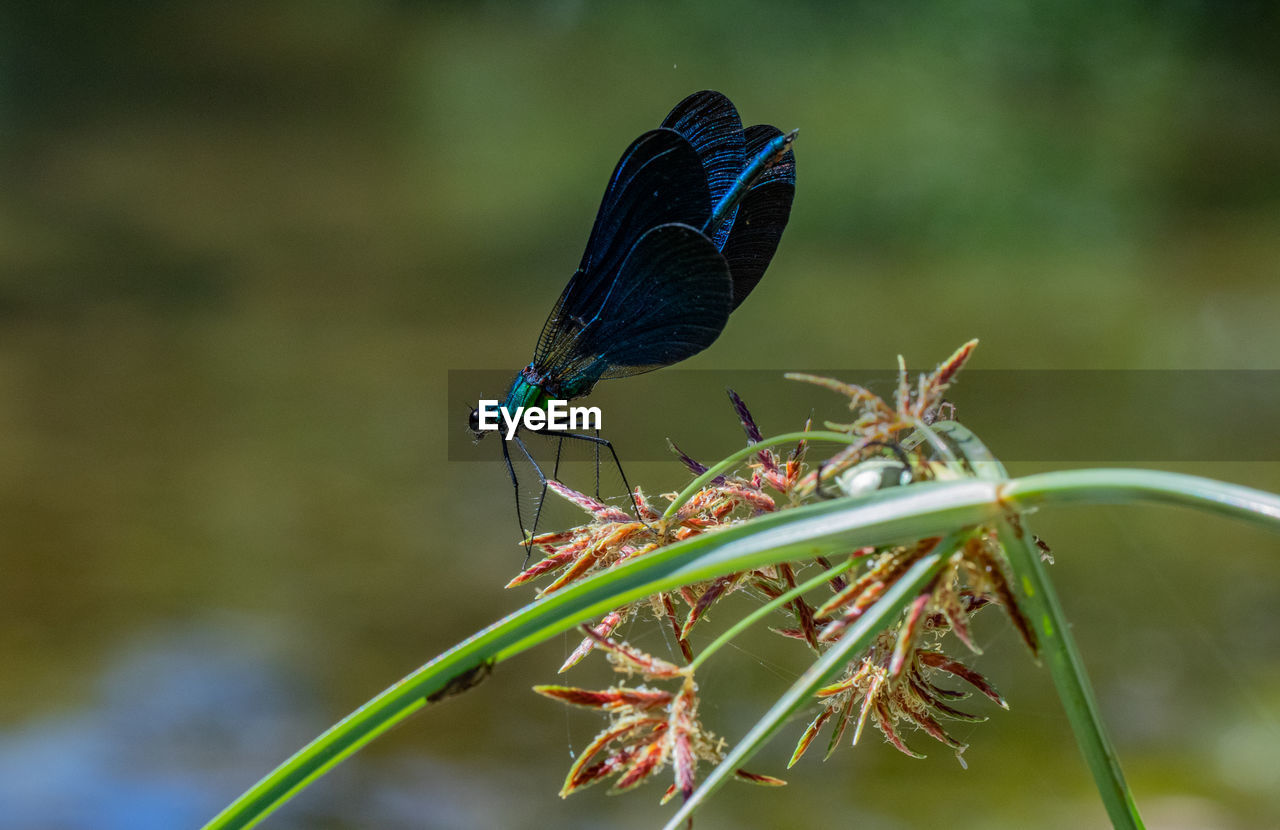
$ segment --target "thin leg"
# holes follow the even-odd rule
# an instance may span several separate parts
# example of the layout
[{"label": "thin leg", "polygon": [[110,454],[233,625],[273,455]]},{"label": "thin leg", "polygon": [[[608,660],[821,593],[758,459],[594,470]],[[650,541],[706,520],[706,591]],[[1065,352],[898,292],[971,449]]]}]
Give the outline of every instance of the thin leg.
[{"label": "thin leg", "polygon": [[552,479],[558,481],[559,481],[558,474],[558,467],[560,462],[563,445],[563,436],[559,436],[557,446],[557,451],[553,471]]},{"label": "thin leg", "polygon": [[545,475],[536,461],[532,456],[523,442],[518,435],[512,439],[520,449],[532,466],[541,483],[546,486],[548,479]]},{"label": "thin leg", "polygon": [[613,446],[609,440],[596,435],[562,432],[563,437],[591,442],[597,446],[597,453],[599,445],[608,448],[632,502],[636,517],[643,524],[651,530],[653,529],[644,519],[641,515],[638,503]]},{"label": "thin leg", "polygon": [[[541,511],[545,502],[548,485],[548,480],[544,478],[542,481],[542,486],[535,514],[531,535],[536,535],[536,530],[539,523]],[[557,448],[551,480],[559,481],[558,474],[558,469],[561,458],[563,446],[563,437],[560,437],[557,444]],[[529,455],[526,448],[526,455]],[[541,470],[538,471],[541,476]],[[523,444],[520,445],[524,449]],[[535,462],[535,470],[537,466]]]},{"label": "thin leg", "polygon": [[516,512],[518,524],[523,538],[531,538],[531,535],[527,535],[523,523],[520,505],[520,496],[518,479],[512,463],[506,441],[501,441],[502,451],[503,457],[507,471],[513,487]]},{"label": "thin leg", "polygon": [[[547,488],[547,478],[518,435],[511,438],[516,444],[531,464],[542,485],[542,492],[544,496]],[[536,528],[542,505],[542,501],[540,498],[535,516],[533,528],[528,532],[527,539],[531,540],[536,532]],[[532,551],[532,545],[528,546],[526,553],[525,562],[527,563]],[[519,493],[517,487],[517,512],[519,516]],[[507,451],[505,445],[508,442],[504,442],[504,455]],[[559,455],[557,452],[557,466]],[[522,534],[524,529],[522,524]]]},{"label": "thin leg", "polygon": [[[600,499],[600,457],[599,452],[600,444],[597,442],[593,442],[593,449],[595,468],[595,497],[598,502]],[[597,441],[601,440],[599,429],[597,427],[594,432]]]}]

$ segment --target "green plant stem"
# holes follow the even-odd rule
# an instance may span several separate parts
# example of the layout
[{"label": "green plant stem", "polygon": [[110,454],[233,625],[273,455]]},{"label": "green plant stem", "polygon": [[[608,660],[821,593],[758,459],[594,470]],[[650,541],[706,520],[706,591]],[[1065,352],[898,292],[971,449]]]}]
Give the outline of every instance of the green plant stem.
[{"label": "green plant stem", "polygon": [[1023,523],[1018,527],[1002,520],[997,528],[1013,570],[1020,577],[1029,617],[1080,750],[1092,774],[1098,791],[1114,827],[1118,830],[1141,830],[1143,824],[1133,797],[1127,785],[1115,750],[1108,736],[1088,677],[1064,611],[1042,561],[1040,552],[1028,537],[1029,532]]},{"label": "green plant stem", "polygon": [[205,830],[252,827],[303,788],[400,721],[433,700],[467,687],[464,679],[598,615],[652,594],[734,572],[826,555],[837,555],[858,547],[893,544],[944,532],[948,528],[997,520],[991,483],[967,481],[916,486],[909,492],[876,495],[855,504],[835,500],[774,513],[710,534],[703,534],[660,549],[537,600],[465,640],[397,682],[312,741],[235,800],[205,826]]},{"label": "green plant stem", "polygon": [[697,477],[678,494],[676,498],[664,511],[662,518],[668,519],[695,494],[717,476],[735,467],[764,448],[780,444],[803,441],[827,441],[836,443],[853,444],[859,440],[846,433],[831,431],[801,431],[782,434],[766,438],[761,441],[749,444],[718,462]]},{"label": "green plant stem", "polygon": [[[656,592],[742,570],[843,552],[862,546],[895,544],[1000,520],[1003,510],[1025,511],[1029,506],[1077,502],[1158,501],[1176,503],[1244,519],[1280,531],[1280,496],[1192,476],[1136,470],[1088,470],[1045,474],[1012,481],[969,480],[895,487],[861,499],[838,499],[779,512],[665,547],[528,605],[433,659],[344,718],[249,789],[206,825],[207,830],[250,827],[332,767],[430,701],[464,689],[468,677],[595,616]],[[776,441],[824,438],[824,433],[793,433]],[[764,445],[755,443],[738,455],[739,461]]]},{"label": "green plant stem", "polygon": [[[1027,602],[1028,615],[1042,645],[1042,651],[1080,750],[1114,827],[1133,830],[1144,825],[1106,730],[1080,654],[1057,593],[1024,522],[1017,527],[1004,520],[997,526],[1011,565],[1019,577]],[[1188,475],[1132,469],[1066,471],[1036,475],[1007,482],[1000,491],[1005,502],[1021,512],[1032,506],[1049,503],[1104,503],[1150,501],[1187,506],[1280,529],[1280,496]]]},{"label": "green plant stem", "polygon": [[849,570],[858,562],[852,555],[842,564],[833,566],[762,605],[740,620],[704,648],[685,668],[691,673],[709,657],[744,631],[765,616],[812,589]]},{"label": "green plant stem", "polygon": [[1137,469],[1119,468],[1077,470],[1046,473],[1010,480],[1003,485],[1000,495],[1007,502],[1020,504],[1021,509],[1039,504],[1156,502],[1186,506],[1252,522],[1275,529],[1280,526],[1280,496],[1255,489],[1185,474]]}]

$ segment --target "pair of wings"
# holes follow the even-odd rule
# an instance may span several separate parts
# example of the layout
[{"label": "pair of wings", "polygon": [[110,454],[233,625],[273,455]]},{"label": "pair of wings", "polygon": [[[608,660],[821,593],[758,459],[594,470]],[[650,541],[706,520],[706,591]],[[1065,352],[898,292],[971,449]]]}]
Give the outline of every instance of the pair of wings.
[{"label": "pair of wings", "polygon": [[557,382],[570,397],[585,393],[596,380],[642,373],[683,360],[710,346],[724,327],[730,314],[762,278],[785,228],[794,194],[795,162],[790,150],[760,175],[718,228],[706,228],[712,209],[732,188],[749,161],[782,133],[770,125],[743,128],[735,106],[719,92],[707,91],[692,94],[673,109],[660,128],[644,133],[624,152],[610,180],[580,264],[545,322],[532,363],[538,373]]}]

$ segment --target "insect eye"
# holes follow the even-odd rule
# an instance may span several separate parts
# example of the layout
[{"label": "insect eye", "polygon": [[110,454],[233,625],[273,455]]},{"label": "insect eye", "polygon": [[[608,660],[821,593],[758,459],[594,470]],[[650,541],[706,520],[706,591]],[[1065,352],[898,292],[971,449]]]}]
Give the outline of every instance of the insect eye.
[{"label": "insect eye", "polygon": [[468,427],[471,432],[478,434],[480,433],[479,416],[479,409],[473,408],[470,412],[468,418]]}]

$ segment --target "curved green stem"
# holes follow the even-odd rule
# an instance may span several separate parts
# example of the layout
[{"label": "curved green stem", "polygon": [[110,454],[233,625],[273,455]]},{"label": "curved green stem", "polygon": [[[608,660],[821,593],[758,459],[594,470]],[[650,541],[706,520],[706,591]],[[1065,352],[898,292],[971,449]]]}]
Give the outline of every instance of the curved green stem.
[{"label": "curved green stem", "polygon": [[1000,491],[1001,500],[1019,505],[1020,511],[1040,504],[1097,503],[1128,503],[1143,501],[1181,505],[1234,518],[1240,518],[1276,529],[1280,524],[1280,496],[1255,489],[1185,474],[1126,468],[1064,471],[1038,474],[1005,482]]},{"label": "curved green stem", "polygon": [[857,547],[892,544],[943,532],[952,527],[993,521],[999,516],[991,483],[969,481],[911,487],[910,492],[879,494],[854,504],[837,500],[782,511],[667,546],[537,600],[453,647],[387,689],[338,722],[236,799],[205,826],[205,830],[253,827],[292,796],[391,727],[428,704],[465,690],[488,674],[486,669],[584,621],[655,593],[731,573],[795,560],[842,553]]},{"label": "curved green stem", "polygon": [[664,512],[661,518],[668,519],[695,494],[715,477],[737,466],[744,460],[754,455],[760,450],[774,445],[801,441],[828,441],[837,443],[852,444],[859,440],[846,433],[831,431],[800,431],[773,436],[748,445],[733,453],[710,467],[682,490]]},{"label": "curved green stem", "polygon": [[1064,611],[1041,560],[1040,552],[1030,540],[1026,528],[1002,520],[997,529],[1014,571],[1020,576],[1029,617],[1081,753],[1090,769],[1100,796],[1115,828],[1119,830],[1141,830],[1143,824],[1133,797],[1126,783],[1115,749],[1108,736],[1088,677]]},{"label": "curved green stem", "polygon": [[[1022,512],[1034,505],[1079,502],[1158,501],[1191,506],[1280,529],[1280,496],[1187,475],[1136,470],[1092,470],[1043,474],[1013,481],[969,480],[927,483],[883,490],[863,498],[832,500],[779,512],[673,544],[536,601],[445,652],[363,705],[263,778],[206,825],[207,830],[250,827],[332,767],[423,706],[467,689],[486,675],[489,667],[581,622],[657,592],[743,570],[844,552],[857,547],[887,545],[953,532],[958,528],[997,522],[1007,511]],[[794,433],[750,446],[716,467],[723,470],[768,444],[805,439],[851,442],[843,433]],[[1048,588],[1040,587],[1040,596],[1053,596]],[[1055,630],[1068,631],[1060,621]]]}]

